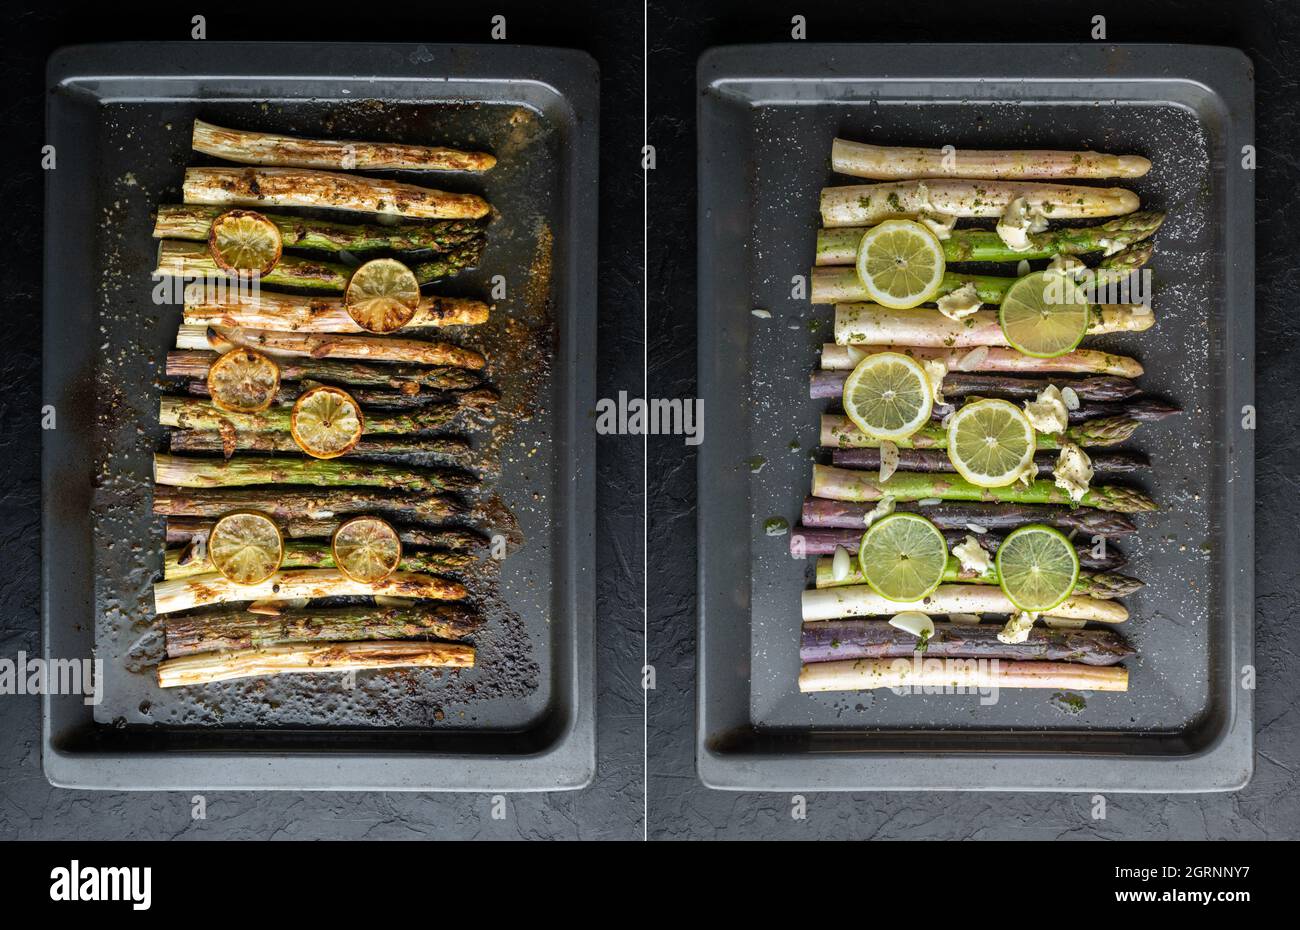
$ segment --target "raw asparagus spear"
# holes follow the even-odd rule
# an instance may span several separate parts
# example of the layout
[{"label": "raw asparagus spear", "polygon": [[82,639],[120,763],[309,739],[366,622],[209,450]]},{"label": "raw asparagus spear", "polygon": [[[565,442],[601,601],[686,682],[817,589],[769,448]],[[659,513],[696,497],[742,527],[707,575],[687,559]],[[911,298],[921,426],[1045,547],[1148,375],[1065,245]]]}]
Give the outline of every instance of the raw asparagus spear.
[{"label": "raw asparagus spear", "polygon": [[[1081,447],[1108,446],[1124,442],[1136,431],[1139,421],[1125,417],[1095,419],[1071,425],[1066,430],[1065,437]],[[845,415],[826,414],[821,417],[821,445],[831,448],[879,448],[879,441],[861,432]],[[947,449],[947,432],[940,423],[930,421],[907,439],[894,443],[901,449]],[[1056,435],[1038,434],[1037,447],[1041,450],[1059,450],[1060,444]]]},{"label": "raw asparagus spear", "polygon": [[[906,502],[896,502],[895,511],[923,514],[941,530],[965,530],[969,532],[986,532],[992,530],[1011,530],[1028,523],[1043,523],[1065,531],[1077,530],[1080,534],[1110,536],[1124,535],[1137,531],[1132,518],[1122,514],[1085,507],[1055,506],[1037,504],[944,502],[924,505]],[[875,505],[807,497],[804,501],[801,520],[805,526],[854,528],[861,532],[866,524],[866,517]]]},{"label": "raw asparagus spear", "polygon": [[[473,388],[481,383],[481,374],[456,366],[442,366],[424,367],[411,365],[373,364],[306,357],[302,358],[282,357],[277,359],[283,381],[318,379],[323,382],[348,386],[386,388],[417,393],[423,388],[438,390],[464,390]],[[167,354],[165,372],[168,377],[206,378],[211,365],[220,355],[215,351],[172,351]]]},{"label": "raw asparagus spear", "polygon": [[[438,550],[411,549],[404,547],[402,560],[398,567],[401,572],[430,573],[462,571],[477,560],[469,553]],[[290,539],[284,543],[284,555],[281,567],[285,569],[304,568],[336,568],[330,545]],[[189,547],[169,548],[164,554],[164,580],[188,578],[210,573],[215,570],[206,552],[199,554]]]},{"label": "raw asparagus spear", "polygon": [[[358,255],[376,251],[448,251],[484,235],[485,223],[475,220],[447,220],[428,223],[362,224],[345,224],[293,214],[270,212],[262,214],[278,228],[285,248],[297,248],[328,252],[346,251]],[[208,241],[212,220],[227,211],[221,207],[179,204],[159,206],[153,231],[153,238]]]},{"label": "raw asparagus spear", "polygon": [[225,168],[194,167],[186,169],[183,184],[183,198],[186,203],[230,206],[331,208],[421,219],[448,219],[479,218],[487,215],[490,208],[485,199],[473,194],[453,193],[397,182],[340,173],[291,168]]},{"label": "raw asparagus spear", "polygon": [[464,151],[446,147],[402,144],[398,143],[308,139],[272,133],[227,129],[196,119],[193,127],[192,148],[202,153],[241,164],[351,170],[446,170],[483,172],[495,166],[496,158],[488,153]]},{"label": "raw asparagus spear", "polygon": [[[923,308],[896,310],[870,303],[842,303],[836,305],[834,328],[835,341],[839,345],[863,345],[896,344],[933,347],[962,348],[1009,345],[1003,332],[996,310],[980,310],[960,320],[950,319],[936,310]],[[1155,317],[1150,308],[1141,304],[1096,305],[1087,331],[1088,335],[1145,331],[1155,325]]]},{"label": "raw asparagus spear", "polygon": [[[812,495],[819,497],[862,502],[879,500],[884,496],[913,501],[929,499],[979,501],[1002,500],[1017,503],[1071,504],[1070,495],[1047,480],[1036,480],[1026,485],[1019,482],[1003,487],[985,488],[974,485],[956,475],[897,472],[884,482],[869,473],[814,464]],[[1085,506],[1126,513],[1145,512],[1157,509],[1155,502],[1138,490],[1121,486],[1094,485],[1088,489],[1079,503]]]},{"label": "raw asparagus spear", "polygon": [[[854,552],[858,550],[862,529],[796,526],[791,530],[790,549],[792,557],[798,559],[819,555],[833,555],[838,547]],[[1073,541],[1082,569],[1103,572],[1116,571],[1127,564],[1126,556],[1116,547],[1103,539],[1104,545],[1093,544],[1092,537],[1080,536]],[[1002,537],[990,534],[977,534],[961,528],[945,530],[944,535],[949,548],[960,545],[968,535],[974,535],[979,544],[987,551],[995,553],[1002,541]],[[928,507],[920,511],[928,517],[932,511],[946,505],[939,505],[935,508]]]},{"label": "raw asparagus spear", "polygon": [[[1014,262],[1054,257],[1058,255],[1079,255],[1097,252],[1115,253],[1153,235],[1166,218],[1164,213],[1143,211],[1116,218],[1098,226],[1064,228],[1029,234],[1030,249],[1023,252],[1011,251],[995,231],[984,229],[955,229],[941,242],[946,262]],[[863,235],[868,227],[844,227],[817,230],[816,265],[853,265]]]},{"label": "raw asparagus spear", "polygon": [[[435,527],[396,525],[396,529],[404,546],[424,547],[431,549],[446,549],[465,552],[481,549],[488,540],[476,531],[460,527]],[[315,519],[308,517],[280,517],[278,525],[287,540],[314,539],[329,540],[342,520],[329,518]],[[197,538],[206,538],[215,522],[211,516],[169,516],[166,521],[165,540],[168,545],[187,544]]]},{"label": "raw asparagus spear", "polygon": [[905,659],[861,659],[855,660],[821,662],[803,665],[799,678],[800,692],[821,692],[886,688],[921,688],[928,687],[969,689],[1026,688],[1102,691],[1127,691],[1129,674],[1123,666],[1100,667],[1077,663],[1035,661],[990,663],[956,660],[940,663],[910,662]]},{"label": "raw asparagus spear", "polygon": [[[1099,475],[1127,474],[1147,468],[1150,462],[1143,454],[1120,450],[1116,451],[1092,451],[1089,455],[1094,472]],[[912,472],[951,472],[955,470],[945,451],[930,449],[899,449],[897,470]],[[840,467],[879,472],[881,458],[879,448],[834,449],[832,464]],[[1044,451],[1036,453],[1034,460],[1040,477],[1053,477],[1058,456],[1057,452]]]},{"label": "raw asparagus spear", "polygon": [[[285,254],[270,272],[260,276],[260,284],[276,287],[290,287],[328,294],[344,292],[353,270],[346,265]],[[206,243],[177,240],[162,240],[159,244],[155,276],[209,279],[223,277],[227,274],[215,262]],[[475,239],[425,261],[414,262],[410,266],[420,284],[424,285],[453,276],[466,269],[475,267],[481,256],[483,240]]]},{"label": "raw asparagus spear", "polygon": [[165,580],[154,585],[155,613],[163,614],[221,603],[244,601],[286,601],[308,598],[373,595],[440,600],[463,600],[467,591],[460,583],[427,574],[395,572],[379,582],[368,584],[353,581],[340,571],[333,569],[289,569],[278,571],[261,583],[254,585],[238,585],[215,573],[188,578]]},{"label": "raw asparagus spear", "polygon": [[[1017,609],[998,586],[983,584],[941,584],[932,594],[920,601],[892,601],[881,596],[864,584],[802,591],[802,618],[805,622],[880,615],[891,616],[904,611],[916,611],[931,615],[958,613],[969,614],[1016,614]],[[1121,623],[1128,619],[1128,612],[1124,605],[1115,601],[1073,595],[1049,612],[1050,616],[1068,619],[1109,623]]]},{"label": "raw asparagus spear", "polygon": [[[292,405],[276,405],[257,413],[232,413],[219,409],[208,400],[195,397],[164,396],[160,400],[159,415],[160,425],[195,430],[220,430],[227,423],[238,432],[263,433],[271,432],[286,433],[290,431]],[[454,402],[433,402],[415,410],[368,412],[365,417],[365,436],[406,435],[441,428],[452,421],[461,408]]]},{"label": "raw asparagus spear", "polygon": [[473,370],[482,370],[487,362],[480,353],[445,342],[371,335],[297,333],[209,326],[183,323],[178,328],[175,348],[226,352],[241,345],[278,357],[306,357],[318,360],[326,358],[409,363],[418,365],[457,366]]},{"label": "raw asparagus spear", "polygon": [[293,672],[337,672],[414,667],[439,667],[468,668],[474,665],[475,651],[472,646],[453,643],[382,641],[317,644],[290,644],[271,646],[260,649],[204,653],[164,660],[157,669],[160,687],[176,687]]},{"label": "raw asparagus spear", "polygon": [[[942,380],[942,392],[947,397],[964,397],[970,395],[1016,399],[1034,398],[1050,384],[1062,390],[1069,386],[1081,400],[1108,402],[1120,401],[1140,395],[1141,390],[1133,381],[1124,378],[1101,376],[1081,378],[1057,377],[1042,377],[1036,378],[994,374],[976,374],[950,370]],[[815,370],[811,375],[809,396],[813,399],[842,397],[847,372]]]},{"label": "raw asparagus spear", "polygon": [[968,349],[883,345],[867,347],[857,346],[841,346],[831,343],[823,346],[821,364],[822,369],[851,371],[867,355],[882,352],[898,352],[922,361],[930,360],[943,362],[950,371],[964,372],[969,371],[1034,373],[1055,372],[1110,375],[1125,378],[1135,378],[1144,374],[1143,366],[1133,358],[1101,351],[1081,349],[1053,358],[1033,358],[1010,348],[992,347],[979,347]]},{"label": "raw asparagus spear", "polygon": [[1139,156],[1105,154],[1089,151],[935,149],[895,146],[880,146],[836,138],[832,144],[831,163],[832,171],[858,177],[883,180],[950,178],[1021,180],[1131,178],[1143,176],[1150,170],[1151,162]]},{"label": "raw asparagus spear", "polygon": [[[318,333],[361,333],[366,332],[349,315],[341,298],[298,295],[261,291],[256,295],[240,295],[229,290],[208,286],[186,288],[182,321],[188,324]],[[488,320],[490,310],[486,303],[470,299],[423,296],[411,320],[404,329],[482,324]]]},{"label": "raw asparagus spear", "polygon": [[[1119,574],[1082,571],[1074,589],[1073,594],[1109,600],[1131,595],[1144,586],[1140,580]],[[849,570],[843,579],[835,580],[831,557],[822,557],[817,560],[815,571],[815,587],[824,588],[866,584],[866,579],[861,572],[857,558],[851,556]],[[954,583],[998,584],[998,573],[995,565],[991,562],[988,571],[974,572],[965,569],[956,557],[950,556],[943,577],[943,582]]]},{"label": "raw asparagus spear", "polygon": [[[361,439],[344,458],[348,460],[397,456],[420,456],[424,455],[463,460],[472,454],[473,448],[464,438],[452,436],[378,436]],[[219,431],[210,430],[176,429],[171,431],[168,438],[170,451],[174,453],[199,452],[225,454],[228,444]],[[237,431],[230,445],[232,450],[268,453],[302,451],[289,432],[259,432]]]},{"label": "raw asparagus spear", "polygon": [[441,468],[417,468],[371,463],[357,463],[335,459],[318,459],[306,457],[240,457],[227,460],[176,456],[156,452],[154,459],[154,479],[158,484],[187,488],[232,488],[258,485],[385,488],[416,492],[439,492],[454,493],[470,490],[478,484],[477,478],[467,472]]},{"label": "raw asparagus spear", "polygon": [[408,608],[390,608],[363,606],[293,610],[274,617],[238,610],[229,610],[165,618],[163,622],[167,655],[173,657],[217,650],[252,649],[298,642],[324,642],[374,640],[396,640],[419,637],[459,639],[474,633],[482,624],[481,618],[460,604],[421,604]]},{"label": "raw asparagus spear", "polygon": [[[1112,403],[1081,401],[1077,408],[1067,411],[1068,423],[1076,425],[1103,419],[1124,419],[1142,423],[1159,421],[1182,412],[1180,408],[1156,397],[1139,397],[1124,402]],[[941,421],[958,407],[953,404],[937,404],[932,406],[932,418]],[[967,402],[973,402],[981,398],[974,395],[966,397]]]},{"label": "raw asparagus spear", "polygon": [[[810,303],[820,304],[869,301],[870,295],[854,267],[814,267],[810,275]],[[1121,281],[1146,264],[1153,251],[1152,243],[1140,242],[1114,255],[1104,258],[1096,268],[1089,270],[1087,279],[1094,288]],[[937,296],[948,294],[968,284],[973,285],[981,302],[987,304],[1001,304],[1016,277],[968,274],[949,271],[944,274]]]},{"label": "raw asparagus spear", "polygon": [[[931,657],[959,657],[1010,660],[1070,661],[1099,666],[1113,665],[1134,654],[1134,650],[1117,634],[1109,630],[1072,630],[1054,631],[1034,626],[1024,644],[1003,644],[997,638],[1001,624],[956,624],[940,622],[934,624],[935,631],[925,644],[924,655]],[[807,663],[858,659],[910,657],[918,648],[918,637],[877,620],[845,620],[808,623],[801,627],[800,661]]]},{"label": "raw asparagus spear", "polygon": [[465,514],[466,506],[456,498],[435,494],[409,494],[384,490],[340,488],[318,490],[265,488],[185,489],[157,485],[153,488],[153,512],[160,515],[216,518],[236,510],[253,510],[262,512],[279,521],[302,520],[331,520],[366,513],[375,513],[395,520],[419,523],[434,523]]},{"label": "raw asparagus spear", "polygon": [[929,211],[960,217],[1000,217],[1012,200],[1024,197],[1032,213],[1059,220],[1106,217],[1132,213],[1140,206],[1138,197],[1130,191],[1119,188],[1103,188],[1029,182],[938,179],[925,181],[906,181],[824,188],[821,193],[821,217],[825,227],[874,225],[887,218]]}]

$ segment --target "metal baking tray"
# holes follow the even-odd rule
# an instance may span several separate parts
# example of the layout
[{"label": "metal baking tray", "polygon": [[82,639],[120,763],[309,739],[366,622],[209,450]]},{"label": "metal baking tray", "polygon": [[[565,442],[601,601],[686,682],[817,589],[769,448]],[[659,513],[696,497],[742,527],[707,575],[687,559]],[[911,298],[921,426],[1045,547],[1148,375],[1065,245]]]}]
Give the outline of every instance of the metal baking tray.
[{"label": "metal baking tray", "polygon": [[[713,48],[699,62],[699,365],[709,431],[699,457],[699,620],[697,761],[700,778],[712,788],[763,790],[1092,790],[1182,792],[1240,789],[1253,771],[1252,693],[1242,685],[1253,657],[1253,434],[1242,428],[1242,407],[1253,402],[1253,171],[1242,168],[1243,146],[1254,142],[1252,66],[1236,49],[1164,45],[793,45]],[[830,331],[832,310],[792,298],[792,279],[812,267],[819,189],[831,181],[828,150],[835,135],[881,143],[992,148],[1085,148],[1148,155],[1155,168],[1131,186],[1151,208],[1170,211],[1154,257],[1156,328],[1140,337],[1109,338],[1106,343],[1145,362],[1145,389],[1180,401],[1184,415],[1142,428],[1129,445],[1150,453],[1155,465],[1146,484],[1163,506],[1120,544],[1147,586],[1127,601],[1133,617],[1121,630],[1137,650],[1128,693],[1089,696],[1082,711],[1039,691],[1002,691],[998,704],[980,707],[979,695],[901,696],[887,691],[807,695],[797,691],[799,600],[810,566],[789,556],[788,536],[766,537],[763,522],[776,515],[795,523],[809,483],[823,401],[809,401],[806,380]],[[772,319],[752,317],[752,308],[767,308]]]},{"label": "metal baking tray", "polygon": [[[584,52],[531,47],[190,42],[83,46],[58,51],[48,63],[48,138],[58,160],[47,176],[44,294],[44,399],[57,409],[57,428],[45,432],[43,448],[43,620],[46,657],[103,659],[101,702],[89,707],[79,694],[44,697],[45,775],[57,786],[114,789],[560,790],[582,788],[594,773],[593,538],[594,442],[586,416],[594,404],[595,271],[598,68]],[[442,292],[486,297],[496,273],[507,279],[491,324],[463,338],[489,340],[510,323],[524,328],[553,359],[531,416],[520,418],[500,455],[503,473],[493,489],[518,520],[527,543],[501,564],[498,605],[480,639],[478,668],[447,676],[428,670],[360,675],[350,690],[340,675],[283,676],[164,691],[151,675],[151,583],[160,577],[162,522],[151,514],[149,456],[163,443],[156,412],[163,361],[180,319],[177,308],[153,303],[151,212],[160,202],[178,202],[183,166],[203,161],[188,149],[190,125],[196,115],[231,125],[299,133],[474,145],[497,153],[499,166],[483,178],[440,174],[427,184],[483,192],[498,210],[480,268],[443,285]],[[511,372],[491,371],[500,386]]]}]

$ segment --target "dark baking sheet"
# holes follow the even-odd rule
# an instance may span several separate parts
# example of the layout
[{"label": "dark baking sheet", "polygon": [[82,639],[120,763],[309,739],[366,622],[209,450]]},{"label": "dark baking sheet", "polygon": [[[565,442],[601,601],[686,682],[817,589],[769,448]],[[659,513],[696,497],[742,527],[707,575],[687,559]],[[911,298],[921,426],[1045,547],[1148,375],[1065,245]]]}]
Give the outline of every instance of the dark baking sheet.
[{"label": "dark baking sheet", "polygon": [[[1241,680],[1252,659],[1253,585],[1253,434],[1240,426],[1253,392],[1253,172],[1241,168],[1242,146],[1254,142],[1251,63],[1235,49],[1178,46],[796,45],[714,48],[699,62],[700,383],[712,436],[699,453],[700,625],[697,760],[701,779],[716,788],[791,790],[903,789],[1196,791],[1240,788],[1252,772],[1252,700]],[[981,707],[979,696],[899,696],[887,691],[806,695],[797,692],[799,599],[810,566],[788,555],[788,536],[766,537],[763,522],[776,515],[795,523],[809,484],[822,402],[807,399],[807,378],[831,332],[832,309],[791,298],[791,279],[812,267],[818,191],[828,183],[854,183],[829,173],[829,148],[835,135],[883,143],[998,148],[1083,148],[1147,154],[1155,168],[1131,186],[1151,208],[1170,211],[1154,259],[1156,329],[1143,335],[1107,338],[1104,343],[1145,362],[1144,388],[1180,401],[1184,415],[1142,427],[1129,446],[1148,452],[1156,464],[1146,484],[1163,506],[1120,544],[1147,587],[1126,601],[1133,617],[1120,629],[1138,650],[1127,694],[1093,695],[1077,714],[1046,691],[1002,691],[997,705]],[[772,319],[754,318],[752,308],[768,309]],[[752,456],[766,463],[751,474]]]},{"label": "dark baking sheet", "polygon": [[[593,444],[585,413],[593,407],[597,69],[588,55],[564,50],[502,46],[238,44],[202,42],[78,47],[59,51],[49,62],[48,139],[57,152],[57,170],[47,172],[44,363],[44,399],[58,409],[58,428],[44,434],[44,639],[46,657],[103,659],[102,701],[88,707],[80,696],[45,697],[45,771],[56,785],[89,788],[257,788],[461,790],[556,790],[582,787],[594,772],[592,544]],[[160,576],[162,521],[150,513],[150,455],[163,444],[156,413],[164,355],[174,339],[180,311],[153,303],[151,212],[161,202],[178,202],[183,166],[203,162],[188,146],[195,115],[225,124],[294,132],[481,146],[498,154],[499,166],[483,178],[439,174],[427,184],[482,192],[498,211],[480,269],[441,286],[441,292],[486,297],[492,275],[505,275],[508,292],[487,328],[454,336],[493,352],[509,326],[522,330],[540,355],[554,352],[530,413],[508,370],[491,372],[502,391],[509,434],[475,434],[476,445],[498,448],[502,474],[492,489],[516,517],[527,544],[505,560],[475,669],[451,675],[425,670],[357,676],[356,687],[346,691],[342,676],[286,676],[164,691],[154,683],[151,584]]]}]

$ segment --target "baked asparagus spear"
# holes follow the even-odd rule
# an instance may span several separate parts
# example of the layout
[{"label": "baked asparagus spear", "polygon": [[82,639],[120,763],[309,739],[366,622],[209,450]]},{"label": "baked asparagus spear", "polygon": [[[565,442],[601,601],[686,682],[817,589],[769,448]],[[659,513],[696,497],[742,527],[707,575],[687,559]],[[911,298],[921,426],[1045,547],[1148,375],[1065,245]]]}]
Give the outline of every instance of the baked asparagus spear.
[{"label": "baked asparagus spear", "polygon": [[368,642],[285,644],[258,649],[202,653],[164,660],[157,669],[160,687],[177,687],[293,672],[338,672],[415,667],[429,668],[433,667],[472,668],[475,660],[475,648],[464,644],[381,640]]},{"label": "baked asparagus spear", "polygon": [[[244,295],[198,281],[186,288],[182,320],[187,324],[317,333],[361,333],[365,332],[350,316],[341,298],[297,295],[265,291]],[[488,320],[490,309],[486,303],[472,299],[422,296],[414,315],[403,329],[483,324]]]},{"label": "baked asparagus spear", "polygon": [[245,601],[292,601],[304,598],[318,598],[342,596],[383,596],[440,600],[463,600],[468,594],[460,583],[435,576],[417,573],[395,572],[380,581],[369,584],[354,581],[337,569],[281,569],[259,584],[245,585],[237,584],[216,573],[188,578],[165,580],[154,584],[155,613],[160,615],[214,604]]},{"label": "baked asparagus spear", "polygon": [[227,460],[204,457],[185,457],[156,453],[154,457],[154,479],[158,484],[186,488],[230,488],[260,485],[382,488],[416,492],[434,492],[455,493],[470,490],[478,484],[477,478],[468,472],[442,468],[418,468],[305,457],[240,457]]},{"label": "baked asparagus spear", "polygon": [[[308,357],[281,357],[277,359],[283,381],[314,379],[327,383],[358,387],[385,388],[416,393],[423,389],[444,390],[468,390],[481,384],[482,374],[457,366],[429,366],[367,363]],[[170,377],[205,379],[212,364],[220,357],[218,352],[205,350],[191,351],[178,350],[167,353],[164,373]]]},{"label": "baked asparagus spear", "polygon": [[175,348],[226,352],[241,345],[277,357],[306,357],[314,359],[348,359],[436,366],[457,366],[473,370],[482,370],[487,361],[480,353],[446,342],[388,336],[308,333],[229,328],[183,323],[178,328]]},{"label": "baked asparagus spear", "polygon": [[[474,530],[462,527],[397,525],[395,527],[404,546],[463,552],[470,552],[481,548],[487,544],[486,537]],[[328,540],[340,524],[341,519],[283,516],[278,519],[278,525],[287,540],[311,539]],[[165,528],[165,540],[168,545],[188,544],[200,538],[206,539],[215,521],[212,516],[173,516],[167,518]]]},{"label": "baked asparagus spear", "polygon": [[446,147],[403,144],[399,143],[311,139],[265,132],[227,129],[196,119],[193,127],[192,148],[205,154],[241,164],[351,170],[447,170],[481,172],[495,166],[496,158],[488,153],[464,151]]},{"label": "baked asparagus spear", "polygon": [[367,513],[374,513],[399,521],[418,523],[435,523],[466,514],[467,506],[457,498],[427,493],[412,494],[385,490],[354,488],[337,488],[314,490],[303,488],[246,488],[190,489],[155,485],[153,489],[153,513],[160,515],[216,518],[236,510],[253,510],[262,512],[278,521],[308,520],[330,520]]},{"label": "baked asparagus spear", "polygon": [[[461,571],[477,562],[475,557],[464,551],[416,549],[404,547],[398,570],[413,573],[436,573]],[[164,580],[190,578],[215,571],[209,556],[201,547],[182,546],[167,549],[164,553]],[[282,568],[336,568],[330,545],[290,539],[284,543]]]}]

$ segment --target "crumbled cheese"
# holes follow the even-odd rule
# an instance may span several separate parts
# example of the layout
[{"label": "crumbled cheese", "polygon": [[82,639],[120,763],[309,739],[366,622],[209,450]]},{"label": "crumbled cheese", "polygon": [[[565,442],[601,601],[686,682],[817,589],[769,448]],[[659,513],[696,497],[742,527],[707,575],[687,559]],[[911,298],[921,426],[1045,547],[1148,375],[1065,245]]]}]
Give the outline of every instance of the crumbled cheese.
[{"label": "crumbled cheese", "polygon": [[1031,268],[1030,263],[1026,259],[1022,259],[1017,263],[1016,274],[1017,277],[1023,277],[1031,273]]},{"label": "crumbled cheese", "polygon": [[879,480],[886,483],[897,469],[900,457],[898,446],[892,441],[885,440],[880,442],[880,457]]},{"label": "crumbled cheese", "polygon": [[895,498],[890,495],[884,495],[872,510],[867,513],[864,517],[864,527],[870,527],[874,521],[880,519],[893,513],[895,505]]},{"label": "crumbled cheese", "polygon": [[1009,202],[996,226],[996,232],[1006,246],[1013,251],[1019,252],[1028,251],[1031,247],[1029,234],[1047,229],[1047,221],[1036,208],[1031,209],[1026,198],[1018,197]]},{"label": "crumbled cheese", "polygon": [[942,314],[952,320],[958,321],[978,311],[982,305],[974,283],[968,282],[950,293],[941,297],[937,301],[937,307]]},{"label": "crumbled cheese", "polygon": [[1061,390],[1062,399],[1068,411],[1076,411],[1080,409],[1081,404],[1077,392],[1071,387],[1067,386]]},{"label": "crumbled cheese", "polygon": [[1103,247],[1103,256],[1110,256],[1122,251],[1125,247],[1124,243],[1108,237],[1102,237],[1097,242]]},{"label": "crumbled cheese", "polygon": [[956,215],[943,213],[931,210],[927,210],[917,214],[917,220],[931,230],[940,241],[949,239],[957,221]]},{"label": "crumbled cheese", "polygon": [[1036,479],[1040,469],[1036,462],[1030,460],[1017,476],[1017,480],[1027,487],[1031,486]]},{"label": "crumbled cheese", "polygon": [[761,319],[770,319],[772,315],[771,315],[770,311],[763,309],[753,309],[750,313],[754,316]]},{"label": "crumbled cheese", "polygon": [[1016,644],[1026,642],[1035,620],[1038,615],[1030,612],[1018,612],[1010,617],[1003,629],[997,635],[997,639],[1004,644]]},{"label": "crumbled cheese", "polygon": [[947,614],[948,621],[955,625],[979,625],[981,621],[980,617],[974,614],[958,613]]},{"label": "crumbled cheese", "polygon": [[947,373],[947,366],[943,360],[922,360],[922,366],[930,382],[933,394],[933,403],[941,405],[946,402],[942,392],[942,386],[943,380]]},{"label": "crumbled cheese", "polygon": [[990,350],[988,346],[978,346],[967,353],[960,358],[957,363],[957,369],[963,371],[971,371],[978,370],[985,362],[990,354]]},{"label": "crumbled cheese", "polygon": [[982,525],[970,522],[965,524],[965,528],[977,535],[983,535],[988,533],[988,528]]},{"label": "crumbled cheese", "polygon": [[1077,281],[1082,279],[1089,271],[1086,265],[1078,259],[1068,255],[1056,255],[1047,266],[1047,270],[1061,273]]},{"label": "crumbled cheese", "polygon": [[1073,503],[1079,503],[1087,492],[1094,473],[1088,456],[1077,444],[1063,441],[1054,472],[1055,485],[1068,493]]},{"label": "crumbled cheese", "polygon": [[1065,432],[1068,426],[1068,412],[1060,390],[1054,384],[1050,384],[1038,394],[1036,401],[1025,401],[1024,408],[1027,418],[1037,432],[1050,435]]},{"label": "crumbled cheese", "polygon": [[836,546],[832,560],[832,577],[835,582],[842,582],[848,578],[850,571],[850,565],[851,561],[849,551],[841,546]]},{"label": "crumbled cheese", "polygon": [[988,573],[992,567],[992,562],[987,551],[982,547],[974,535],[967,535],[962,543],[952,548],[951,552],[958,559],[963,570],[976,576],[982,576]]},{"label": "crumbled cheese", "polygon": [[934,635],[934,627],[932,619],[928,615],[915,611],[906,611],[893,616],[888,622],[890,626],[911,634],[926,642]]}]

